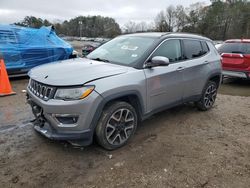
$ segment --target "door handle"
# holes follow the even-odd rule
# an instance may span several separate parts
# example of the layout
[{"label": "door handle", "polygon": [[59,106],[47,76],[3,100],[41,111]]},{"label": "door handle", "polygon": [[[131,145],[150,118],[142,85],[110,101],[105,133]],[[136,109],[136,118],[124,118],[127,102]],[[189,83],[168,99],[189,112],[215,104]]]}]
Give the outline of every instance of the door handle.
[{"label": "door handle", "polygon": [[208,61],[204,61],[204,64],[209,64],[209,62]]},{"label": "door handle", "polygon": [[184,67],[179,67],[178,66],[177,71],[181,71],[186,68]]}]

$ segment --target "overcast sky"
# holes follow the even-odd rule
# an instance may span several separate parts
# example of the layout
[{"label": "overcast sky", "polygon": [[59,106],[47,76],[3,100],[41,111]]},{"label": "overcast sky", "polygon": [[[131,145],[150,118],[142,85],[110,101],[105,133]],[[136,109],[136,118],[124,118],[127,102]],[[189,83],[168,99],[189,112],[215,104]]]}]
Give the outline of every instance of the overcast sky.
[{"label": "overcast sky", "polygon": [[[175,0],[174,1],[168,0],[0,0],[0,24],[4,24],[13,23],[22,20],[25,16],[29,16],[31,15],[45,19],[45,18],[53,22],[58,20],[62,21],[68,19],[81,15],[87,16],[88,15],[99,15],[113,17],[118,23],[122,25],[130,20],[135,21],[144,21],[148,22],[153,21],[157,13],[161,10],[165,8],[169,5],[176,5],[180,4],[186,7],[194,3],[199,2],[199,0]],[[210,0],[200,0],[202,2],[209,4]]]}]

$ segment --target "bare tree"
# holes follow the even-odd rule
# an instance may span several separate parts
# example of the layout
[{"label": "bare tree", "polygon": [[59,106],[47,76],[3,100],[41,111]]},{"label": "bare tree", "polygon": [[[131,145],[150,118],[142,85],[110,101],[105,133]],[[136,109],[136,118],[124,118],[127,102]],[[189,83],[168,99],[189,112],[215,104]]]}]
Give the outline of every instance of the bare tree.
[{"label": "bare tree", "polygon": [[176,8],[175,13],[175,31],[179,32],[183,30],[183,29],[187,23],[187,16],[185,10],[185,9],[182,5],[178,5]]},{"label": "bare tree", "polygon": [[[166,32],[174,32],[172,31],[176,30],[177,18],[177,16],[182,17],[181,12],[183,15],[184,9],[181,5],[178,10],[179,11],[177,15],[177,10],[174,6],[170,5],[171,6],[168,6],[166,10],[158,13],[155,19],[155,24],[157,31]],[[182,24],[178,22],[178,28],[182,27],[179,25]],[[180,11],[183,9],[183,12]],[[182,21],[184,19],[183,17]]]},{"label": "bare tree", "polygon": [[152,30],[153,28],[152,24],[147,24],[145,21],[139,22],[138,23],[133,21],[131,21],[127,22],[124,26],[123,29],[125,32],[126,33],[144,32],[147,32],[148,30]]},{"label": "bare tree", "polygon": [[164,32],[168,31],[168,27],[169,27],[166,21],[166,17],[164,11],[162,11],[158,13],[155,19],[155,25],[156,31]]},{"label": "bare tree", "polygon": [[171,5],[167,7],[166,12],[166,20],[169,27],[168,26],[168,31],[171,32],[173,31],[175,24],[176,19],[175,18],[175,7]]},{"label": "bare tree", "polygon": [[137,30],[142,32],[146,32],[148,30],[148,26],[146,22],[142,21],[143,22],[139,22],[137,25]]},{"label": "bare tree", "polygon": [[132,21],[130,21],[125,24],[124,25],[125,33],[133,33],[137,31],[137,26],[136,22]]}]

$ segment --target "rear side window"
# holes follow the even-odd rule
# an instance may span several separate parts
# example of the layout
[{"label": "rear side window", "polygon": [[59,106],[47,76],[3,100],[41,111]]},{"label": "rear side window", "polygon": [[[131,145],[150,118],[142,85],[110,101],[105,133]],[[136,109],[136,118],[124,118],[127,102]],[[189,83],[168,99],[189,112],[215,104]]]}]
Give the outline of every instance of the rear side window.
[{"label": "rear side window", "polygon": [[209,52],[209,49],[207,43],[204,41],[202,41],[201,44],[202,44],[203,54],[205,54]]},{"label": "rear side window", "polygon": [[246,54],[250,54],[250,43],[247,43],[243,44],[247,47],[245,47],[246,49],[245,50]]},{"label": "rear side window", "polygon": [[168,58],[170,62],[176,62],[182,59],[181,47],[180,40],[176,39],[171,39],[173,40],[168,40],[162,43],[158,49],[153,53],[152,58],[156,56],[161,56],[166,57]]},{"label": "rear side window", "polygon": [[204,53],[201,42],[197,40],[183,40],[184,52],[184,58],[186,59],[190,59],[199,57],[203,55],[204,55]]},{"label": "rear side window", "polygon": [[243,54],[245,53],[244,44],[245,43],[224,43],[218,50],[220,54],[223,53],[239,53]]}]

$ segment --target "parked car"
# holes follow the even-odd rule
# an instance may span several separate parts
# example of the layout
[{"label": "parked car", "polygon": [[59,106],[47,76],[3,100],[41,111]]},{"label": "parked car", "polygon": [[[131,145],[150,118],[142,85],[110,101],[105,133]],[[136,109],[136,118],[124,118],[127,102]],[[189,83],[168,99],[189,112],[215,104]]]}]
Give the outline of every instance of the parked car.
[{"label": "parked car", "polygon": [[56,35],[53,27],[41,27],[40,29],[30,28],[21,27],[13,25],[0,25],[0,53],[2,53],[6,66],[9,75],[13,75],[26,73],[32,68],[39,65],[56,61],[61,60],[69,59],[72,55],[73,49],[70,45]]},{"label": "parked car", "polygon": [[96,41],[89,44],[84,45],[82,49],[82,56],[84,57],[86,56],[97,48],[109,41],[111,39],[100,38],[98,38],[95,40]]},{"label": "parked car", "polygon": [[248,79],[250,78],[250,39],[236,39],[232,40],[227,40],[218,50],[221,55],[222,59],[223,73],[224,76],[235,77],[241,78]]},{"label": "parked car", "polygon": [[218,49],[224,44],[222,43],[218,44],[215,44],[215,48]]},{"label": "parked car", "polygon": [[90,145],[95,135],[99,144],[108,150],[112,150],[121,147],[126,144],[135,132],[139,121],[141,121],[155,113],[187,102],[194,102],[201,111],[209,110],[214,105],[221,78],[221,67],[220,56],[210,39],[192,34],[160,33],[145,33],[120,36],[99,47],[85,58],[70,60],[55,64],[50,64],[32,69],[29,73],[30,81],[27,89],[28,101],[36,118],[34,125],[35,130],[50,139],[67,140],[73,144]]},{"label": "parked car", "polygon": [[85,57],[86,56],[97,48],[102,44],[100,43],[95,43],[91,44],[87,44],[83,46],[82,51],[82,56]]}]

